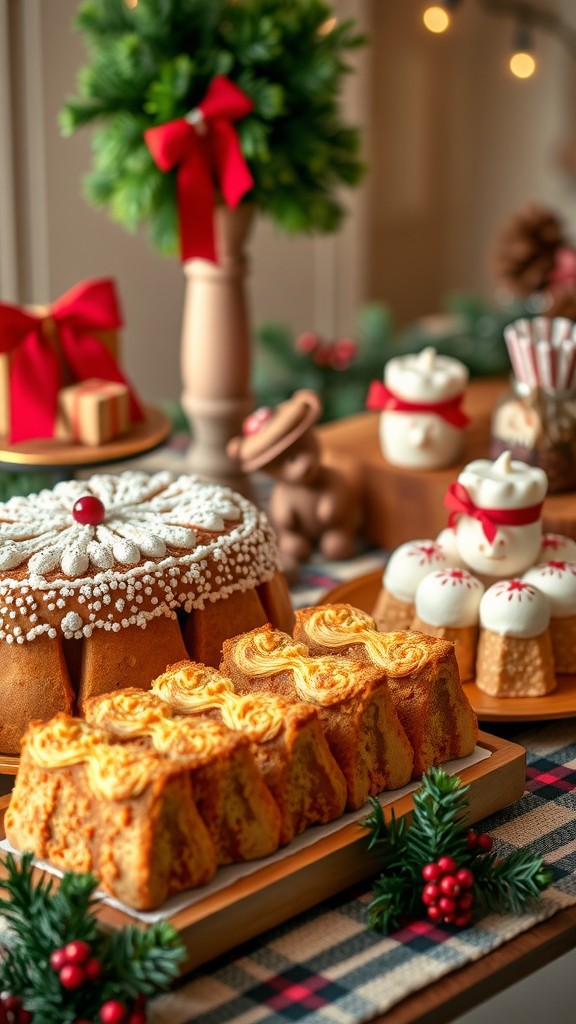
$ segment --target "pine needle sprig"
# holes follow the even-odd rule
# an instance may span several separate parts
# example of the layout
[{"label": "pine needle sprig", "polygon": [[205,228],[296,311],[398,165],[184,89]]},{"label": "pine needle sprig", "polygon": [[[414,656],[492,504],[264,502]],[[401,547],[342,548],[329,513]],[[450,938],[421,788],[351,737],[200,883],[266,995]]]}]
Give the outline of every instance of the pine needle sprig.
[{"label": "pine needle sprig", "polygon": [[409,875],[394,875],[382,874],[374,884],[372,892],[372,899],[368,907],[368,922],[370,927],[381,934],[386,934],[399,928],[403,918],[409,915],[414,911],[418,894]]},{"label": "pine needle sprig", "polygon": [[421,866],[434,860],[441,854],[449,855],[459,861],[463,859],[466,851],[466,838],[462,830],[462,825],[467,813],[469,785],[463,785],[458,777],[449,775],[443,769],[431,767],[422,777],[422,786],[414,795],[414,809],[411,826],[407,834],[407,856],[411,863]]},{"label": "pine needle sprig", "polygon": [[485,911],[521,913],[528,906],[538,899],[543,890],[553,882],[553,872],[539,857],[526,850],[517,850],[500,860],[495,853],[478,858],[473,866],[476,879],[476,900]]}]

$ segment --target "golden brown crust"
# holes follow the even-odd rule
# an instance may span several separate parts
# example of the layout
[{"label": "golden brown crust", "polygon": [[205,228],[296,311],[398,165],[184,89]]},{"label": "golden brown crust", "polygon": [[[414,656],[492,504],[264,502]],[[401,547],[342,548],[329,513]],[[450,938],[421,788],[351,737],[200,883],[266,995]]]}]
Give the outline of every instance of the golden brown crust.
[{"label": "golden brown crust", "polygon": [[19,753],[21,739],[31,719],[49,719],[59,712],[71,713],[73,694],[69,679],[61,642],[51,640],[43,635],[34,644],[12,645],[0,643],[0,708],[5,709],[0,716],[0,750],[12,753]]},{"label": "golden brown crust", "polygon": [[476,685],[484,692],[501,698],[514,697],[535,697],[544,695],[553,691],[557,686],[550,634],[548,630],[539,636],[530,638],[505,637],[481,628],[478,650],[476,672]]},{"label": "golden brown crust", "polygon": [[164,764],[139,795],[127,799],[107,800],[93,793],[87,764],[83,762],[51,769],[39,767],[32,756],[29,742],[39,727],[38,722],[30,728],[24,741],[21,765],[5,820],[7,838],[16,849],[32,852],[64,870],[93,871],[105,891],[137,909],[152,909],[176,892],[205,884],[214,874],[216,862],[213,844],[196,808],[187,771],[177,764]]},{"label": "golden brown crust", "polygon": [[313,653],[339,652],[347,658],[379,668],[387,678],[395,709],[414,750],[414,775],[419,777],[428,767],[471,754],[476,743],[478,732],[477,719],[461,686],[453,645],[446,640],[411,632],[380,633],[371,628],[371,618],[346,603],[303,609],[296,613],[295,637],[308,643]]},{"label": "golden brown crust", "polygon": [[571,674],[576,673],[576,615],[562,618],[552,618],[550,622],[550,631],[555,667],[555,671],[560,674],[565,673]]},{"label": "golden brown crust", "polygon": [[334,820],[342,814],[346,801],[346,784],[341,771],[332,755],[322,730],[317,712],[311,705],[291,700],[276,694],[258,693],[239,696],[232,690],[231,680],[210,668],[190,662],[182,662],[171,667],[152,684],[153,691],[163,697],[170,705],[175,715],[215,714],[250,739],[256,761],[281,813],[282,820],[280,841],[283,845],[310,825]]},{"label": "golden brown crust", "polygon": [[224,643],[222,669],[232,680],[236,693],[249,693],[264,689],[273,691],[288,697],[308,700],[316,709],[330,748],[345,777],[348,791],[347,806],[352,809],[362,806],[370,796],[387,789],[397,788],[408,782],[412,774],[413,752],[395,711],[386,679],[381,670],[337,656],[310,657],[306,646],[269,627],[263,627]]},{"label": "golden brown crust", "polygon": [[201,716],[194,719],[175,717],[167,704],[152,693],[139,691],[133,688],[91,699],[86,706],[86,717],[90,723],[103,729],[116,741],[140,739],[147,749],[155,750],[188,769],[192,782],[193,794],[200,814],[213,840],[219,865],[265,857],[278,848],[280,837],[280,812],[258,769],[249,739],[240,733],[228,729],[223,723]]}]

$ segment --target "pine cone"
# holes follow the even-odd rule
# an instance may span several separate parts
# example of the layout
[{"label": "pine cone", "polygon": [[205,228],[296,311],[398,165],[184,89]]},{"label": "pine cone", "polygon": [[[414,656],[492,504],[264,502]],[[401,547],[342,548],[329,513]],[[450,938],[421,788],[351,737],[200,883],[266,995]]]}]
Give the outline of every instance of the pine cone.
[{"label": "pine cone", "polygon": [[561,223],[555,213],[535,203],[530,203],[506,222],[497,237],[493,257],[493,266],[497,281],[519,296],[526,296],[545,287],[550,273],[553,267],[556,252],[559,247],[566,244]]}]

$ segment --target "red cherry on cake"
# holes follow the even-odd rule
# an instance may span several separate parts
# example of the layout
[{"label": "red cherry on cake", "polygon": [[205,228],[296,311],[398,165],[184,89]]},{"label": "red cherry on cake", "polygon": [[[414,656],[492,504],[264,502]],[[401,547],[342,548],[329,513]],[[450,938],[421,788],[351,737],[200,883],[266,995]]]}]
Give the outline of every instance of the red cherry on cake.
[{"label": "red cherry on cake", "polygon": [[101,500],[95,496],[91,495],[83,495],[74,504],[72,510],[72,515],[75,521],[83,525],[90,525],[94,526],[99,525],[104,521],[106,512],[105,507]]}]

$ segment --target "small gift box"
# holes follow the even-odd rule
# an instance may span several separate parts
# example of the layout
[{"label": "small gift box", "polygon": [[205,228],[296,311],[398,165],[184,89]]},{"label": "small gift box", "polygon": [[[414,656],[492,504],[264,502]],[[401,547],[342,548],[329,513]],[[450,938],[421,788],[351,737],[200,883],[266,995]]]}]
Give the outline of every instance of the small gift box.
[{"label": "small gift box", "polygon": [[123,324],[114,282],[107,279],[97,279],[80,283],[47,307],[19,307],[0,303],[0,434],[8,436],[11,443],[56,436],[55,426],[57,415],[59,390],[80,381],[96,378],[128,386],[131,421],[142,420],[145,416],[136,396],[118,365],[118,328]]},{"label": "small gift box", "polygon": [[126,433],[130,428],[130,404],[128,387],[122,384],[93,378],[61,389],[58,395],[58,410],[55,437],[75,443],[94,446],[103,444]]}]

